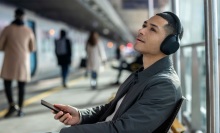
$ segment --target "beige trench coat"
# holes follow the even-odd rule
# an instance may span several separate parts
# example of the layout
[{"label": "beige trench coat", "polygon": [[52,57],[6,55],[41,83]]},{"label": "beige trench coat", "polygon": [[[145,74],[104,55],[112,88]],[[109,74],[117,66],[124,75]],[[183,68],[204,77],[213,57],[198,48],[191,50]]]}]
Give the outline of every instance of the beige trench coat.
[{"label": "beige trench coat", "polygon": [[4,79],[11,80],[16,80],[25,82],[30,81],[30,73],[30,52],[34,51],[36,49],[34,35],[32,31],[32,30],[25,26],[16,26],[18,25],[11,24],[4,29],[0,37],[0,50],[5,52],[4,53],[4,59],[0,76]]},{"label": "beige trench coat", "polygon": [[100,72],[99,71],[99,70],[101,63],[102,60],[101,49],[99,45],[100,44],[94,45],[96,46],[92,46],[88,44],[87,45],[86,49],[87,55],[87,70],[92,71]]}]

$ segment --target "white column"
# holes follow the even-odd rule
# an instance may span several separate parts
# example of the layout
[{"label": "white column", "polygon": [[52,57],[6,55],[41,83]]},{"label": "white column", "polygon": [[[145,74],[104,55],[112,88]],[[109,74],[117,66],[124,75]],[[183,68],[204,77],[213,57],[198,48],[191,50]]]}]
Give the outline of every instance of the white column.
[{"label": "white column", "polygon": [[204,0],[205,16],[205,38],[206,58],[206,91],[207,117],[207,133],[220,133],[219,130],[219,76],[218,67],[219,69],[218,60],[218,35],[217,14],[217,0]]}]

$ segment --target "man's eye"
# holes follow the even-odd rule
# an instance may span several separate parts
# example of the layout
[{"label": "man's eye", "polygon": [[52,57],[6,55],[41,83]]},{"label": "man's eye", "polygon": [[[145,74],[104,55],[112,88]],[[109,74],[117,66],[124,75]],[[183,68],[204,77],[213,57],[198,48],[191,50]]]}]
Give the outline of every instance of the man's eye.
[{"label": "man's eye", "polygon": [[142,27],[144,28],[148,26],[144,25]]},{"label": "man's eye", "polygon": [[157,31],[153,28],[150,29],[150,30],[155,32]]}]

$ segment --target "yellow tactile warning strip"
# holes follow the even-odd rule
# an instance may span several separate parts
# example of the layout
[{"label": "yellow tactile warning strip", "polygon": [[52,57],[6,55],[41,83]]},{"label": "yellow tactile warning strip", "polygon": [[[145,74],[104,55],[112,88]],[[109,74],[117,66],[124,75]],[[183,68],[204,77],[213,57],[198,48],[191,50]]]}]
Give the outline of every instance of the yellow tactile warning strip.
[{"label": "yellow tactile warning strip", "polygon": [[[54,88],[53,88],[47,91],[32,97],[24,101],[24,107],[36,102],[39,101],[39,100],[49,96],[50,95],[51,95],[64,89],[62,88],[64,87],[56,87]],[[79,81],[84,79],[85,78],[81,77],[80,78],[72,80],[68,82],[68,86],[71,87],[77,83]],[[4,115],[7,111],[7,109],[3,109],[5,110],[0,111],[0,118],[4,116]]]}]

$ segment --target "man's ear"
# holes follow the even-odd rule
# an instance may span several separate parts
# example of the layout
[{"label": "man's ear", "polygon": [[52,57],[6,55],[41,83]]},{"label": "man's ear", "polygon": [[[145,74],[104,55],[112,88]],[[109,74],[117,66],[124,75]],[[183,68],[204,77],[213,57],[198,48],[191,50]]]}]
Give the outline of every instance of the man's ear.
[{"label": "man's ear", "polygon": [[167,55],[168,55],[175,53],[179,48],[179,44],[180,46],[179,41],[179,39],[177,35],[168,35],[163,41],[161,44],[160,48],[161,52],[162,52]]}]

